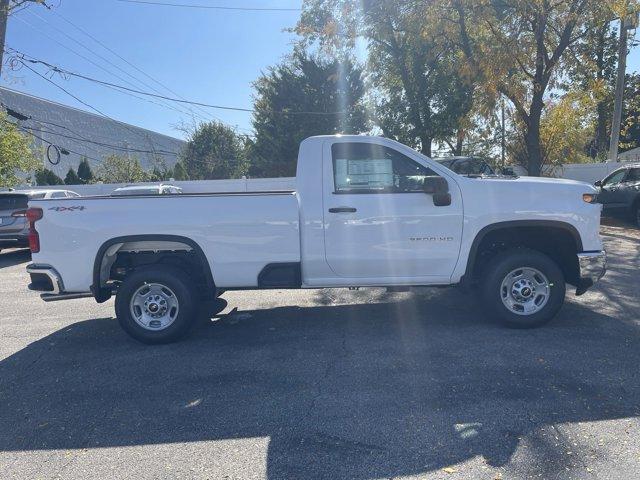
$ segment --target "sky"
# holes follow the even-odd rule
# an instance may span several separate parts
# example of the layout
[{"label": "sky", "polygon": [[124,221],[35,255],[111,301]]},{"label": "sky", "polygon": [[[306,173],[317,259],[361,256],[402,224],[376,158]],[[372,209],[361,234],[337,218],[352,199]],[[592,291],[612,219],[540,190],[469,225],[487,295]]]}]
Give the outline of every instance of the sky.
[{"label": "sky", "polygon": [[[245,108],[252,108],[253,82],[270,66],[280,62],[291,50],[297,36],[285,30],[294,26],[300,11],[244,11],[201,9],[127,3],[116,0],[48,0],[51,10],[39,5],[32,5],[10,17],[7,31],[6,46],[47,62],[84,75],[146,91],[156,89],[157,93],[211,104]],[[240,133],[249,133],[251,126],[251,113],[216,109],[187,107],[170,102],[157,103],[123,94],[106,87],[73,77],[63,78],[57,73],[49,78],[73,95],[76,99],[27,69],[14,70],[4,66],[0,85],[85,110],[92,111],[86,104],[115,119],[182,139],[186,135],[177,127],[183,123],[192,124],[194,110],[198,116],[196,120],[217,119],[237,128]],[[175,0],[171,3],[242,7],[300,8],[303,0]],[[627,72],[640,70],[640,47],[634,47],[628,58]],[[34,66],[41,73],[46,73],[46,67]],[[85,35],[78,27],[87,32],[101,43]]]},{"label": "sky", "polygon": [[[252,108],[252,84],[268,67],[277,63],[290,53],[296,36],[285,30],[295,26],[300,11],[247,11],[211,10],[127,3],[111,0],[48,0],[49,10],[40,5],[32,5],[10,17],[6,37],[6,46],[47,62],[84,75],[146,91],[151,87],[168,96],[176,96],[154,80],[186,99],[212,104],[246,108]],[[171,107],[184,111],[178,112],[164,105],[157,105],[78,78],[64,78],[57,74],[50,79],[84,102],[111,117],[131,124],[180,138],[186,135],[176,127],[183,122],[191,123],[193,115],[183,106],[168,102]],[[4,66],[0,85],[64,104],[91,111],[88,107],[24,67],[17,71]],[[300,8],[303,0],[175,0],[180,3],[244,7]],[[203,119],[219,119],[245,133],[251,128],[251,113],[203,108],[194,110]],[[131,66],[72,25],[80,27],[127,61]],[[35,66],[42,73],[46,73],[46,67]]]}]

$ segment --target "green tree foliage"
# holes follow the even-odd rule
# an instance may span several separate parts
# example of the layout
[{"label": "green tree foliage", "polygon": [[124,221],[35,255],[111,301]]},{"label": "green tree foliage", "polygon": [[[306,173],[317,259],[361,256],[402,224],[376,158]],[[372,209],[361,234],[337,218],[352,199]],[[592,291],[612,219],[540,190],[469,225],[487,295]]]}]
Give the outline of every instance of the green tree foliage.
[{"label": "green tree foliage", "polygon": [[[272,68],[255,82],[256,96],[253,123],[255,138],[250,146],[251,163],[249,173],[255,177],[294,176],[299,144],[305,138],[313,135],[343,133],[360,133],[368,130],[363,98],[365,90],[361,69],[355,66],[349,59],[324,61],[297,48],[288,60]],[[338,114],[319,114],[289,115],[281,112],[341,112]]]},{"label": "green tree foliage", "polygon": [[0,111],[0,187],[12,187],[21,182],[20,172],[26,173],[36,169],[40,164],[33,151],[31,139],[20,132],[18,128],[12,123],[8,121],[5,114]]},{"label": "green tree foliage", "polygon": [[131,158],[121,155],[109,155],[100,165],[97,174],[98,178],[105,183],[131,183],[144,181],[146,177],[145,173],[136,157]]},{"label": "green tree foliage", "polygon": [[218,179],[239,178],[247,173],[247,165],[244,140],[231,128],[219,122],[201,123],[190,136],[186,146],[181,154],[179,163],[186,169],[189,178],[193,180],[208,179]]},{"label": "green tree foliage", "polygon": [[182,161],[178,161],[174,167],[172,173],[172,177],[177,181],[185,181],[190,179],[185,166],[183,162]]},{"label": "green tree foliage", "polygon": [[[541,141],[542,165],[553,167],[562,165],[566,163],[584,163],[592,160],[585,151],[585,145],[587,145],[592,135],[592,125],[590,113],[594,111],[595,103],[592,98],[586,92],[576,92],[567,94],[556,100],[547,102],[541,120]],[[509,146],[515,163],[526,165],[527,155],[526,143],[522,134],[513,136]]]},{"label": "green tree foliage", "polygon": [[87,158],[83,157],[78,167],[77,174],[82,183],[89,184],[94,182],[94,175],[90,165]]},{"label": "green tree foliage", "polygon": [[365,37],[368,45],[368,71],[375,108],[376,122],[385,135],[420,149],[424,154],[431,155],[433,140],[448,141],[456,152],[460,153],[464,136],[465,119],[470,113],[473,103],[473,82],[459,69],[460,61],[457,45],[437,31],[429,14],[430,2],[417,2],[413,0],[384,0],[378,1],[342,0],[306,0],[297,31],[309,41],[318,41],[324,49],[333,52],[356,47],[356,37]]},{"label": "green tree foliage", "polygon": [[67,185],[79,185],[83,183],[76,172],[72,167],[70,167],[65,177],[64,182]]},{"label": "green tree foliage", "polygon": [[625,99],[620,140],[619,146],[621,151],[629,150],[640,146],[640,74],[634,73],[626,76]]},{"label": "green tree foliage", "polygon": [[570,66],[563,88],[568,91],[580,91],[590,93],[595,102],[594,110],[587,112],[591,119],[592,131],[586,147],[587,154],[594,159],[606,158],[609,145],[616,75],[618,39],[616,30],[609,19],[601,20],[596,19],[592,28],[587,29],[584,36],[576,43],[574,61]]},{"label": "green tree foliage", "polygon": [[167,166],[166,162],[163,157],[159,156],[153,159],[153,167],[150,173],[147,174],[147,181],[153,181],[160,182],[168,180],[173,176],[173,170]]},{"label": "green tree foliage", "polygon": [[61,178],[52,171],[46,168],[41,169],[36,171],[35,175],[35,179],[38,186],[57,185],[64,185],[65,183]]}]

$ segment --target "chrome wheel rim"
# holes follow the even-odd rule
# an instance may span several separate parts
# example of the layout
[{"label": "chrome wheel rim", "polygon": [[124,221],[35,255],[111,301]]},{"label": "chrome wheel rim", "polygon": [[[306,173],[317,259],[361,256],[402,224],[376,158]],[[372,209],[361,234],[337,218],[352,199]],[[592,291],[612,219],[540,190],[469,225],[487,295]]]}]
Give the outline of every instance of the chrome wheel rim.
[{"label": "chrome wheel rim", "polygon": [[179,303],[175,294],[170,288],[165,285],[157,283],[147,283],[138,288],[132,297],[130,304],[130,312],[136,323],[146,330],[157,331],[165,329],[171,325],[175,320],[179,311]]},{"label": "chrome wheel rim", "polygon": [[513,270],[507,274],[502,282],[500,292],[502,301],[505,307],[511,312],[522,316],[532,315],[542,310],[547,303],[551,293],[551,284],[543,273],[536,269],[531,267],[522,267]]}]

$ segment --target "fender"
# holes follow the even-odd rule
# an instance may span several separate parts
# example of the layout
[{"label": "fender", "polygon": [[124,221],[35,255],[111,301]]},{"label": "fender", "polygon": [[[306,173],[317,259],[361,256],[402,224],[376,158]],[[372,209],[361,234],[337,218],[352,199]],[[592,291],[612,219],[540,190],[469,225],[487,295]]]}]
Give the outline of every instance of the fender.
[{"label": "fender", "polygon": [[91,287],[91,291],[95,299],[99,303],[103,303],[111,297],[111,290],[101,287],[101,269],[102,261],[107,250],[112,246],[119,243],[146,241],[166,241],[186,244],[193,249],[203,266],[208,290],[212,292],[212,297],[215,298],[215,293],[216,289],[211,270],[208,260],[201,247],[192,239],[185,237],[173,235],[151,234],[147,235],[136,235],[116,237],[107,241],[99,248],[94,261],[93,272],[93,283]]},{"label": "fender", "polygon": [[581,252],[583,248],[581,237],[577,229],[569,223],[557,220],[518,220],[514,221],[507,221],[490,224],[482,228],[476,235],[472,243],[467,260],[467,264],[464,276],[461,280],[461,283],[465,283],[473,277],[473,270],[479,246],[488,233],[498,230],[507,230],[513,228],[527,227],[546,228],[558,228],[566,231],[570,233],[576,244],[577,252]]}]

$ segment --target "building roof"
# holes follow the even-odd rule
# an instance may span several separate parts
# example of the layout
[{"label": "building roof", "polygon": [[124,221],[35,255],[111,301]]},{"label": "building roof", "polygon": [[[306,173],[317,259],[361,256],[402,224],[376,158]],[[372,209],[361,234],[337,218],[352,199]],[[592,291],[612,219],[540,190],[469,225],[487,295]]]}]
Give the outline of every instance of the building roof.
[{"label": "building roof", "polygon": [[[176,163],[178,154],[186,143],[182,140],[72,107],[37,97],[4,87],[0,87],[0,101],[3,106],[28,117],[28,120],[17,121],[24,131],[30,132],[34,140],[34,145],[43,151],[51,144],[68,151],[68,155],[61,154],[59,165],[52,165],[47,159],[46,153],[43,153],[43,163],[63,179],[70,167],[77,167],[84,155],[95,171],[106,156],[114,154],[125,155],[137,158],[145,169],[151,169],[160,161],[171,167]],[[50,157],[57,160],[57,153],[55,148],[50,148]]]}]

